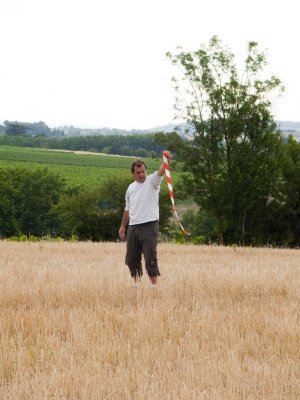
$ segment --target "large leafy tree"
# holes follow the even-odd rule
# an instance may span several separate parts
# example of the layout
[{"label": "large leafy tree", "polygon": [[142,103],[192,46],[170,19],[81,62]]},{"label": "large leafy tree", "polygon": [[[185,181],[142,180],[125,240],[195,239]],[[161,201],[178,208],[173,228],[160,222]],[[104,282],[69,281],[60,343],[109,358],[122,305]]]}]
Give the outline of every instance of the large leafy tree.
[{"label": "large leafy tree", "polygon": [[300,144],[291,135],[287,142],[283,147],[283,156],[281,161],[282,177],[276,197],[270,198],[266,209],[257,211],[255,228],[257,237],[260,243],[269,244],[274,244],[278,246],[300,247]]},{"label": "large leafy tree", "polygon": [[76,235],[81,240],[103,241],[116,239],[117,235],[116,223],[120,221],[120,217],[115,210],[101,205],[99,190],[92,190],[85,187],[79,187],[64,194],[57,205],[52,210],[58,221],[57,233],[62,236],[67,238],[72,235]]},{"label": "large leafy tree", "polygon": [[[37,136],[37,135],[48,136],[52,133],[49,127],[43,122],[42,121],[34,123],[23,122],[13,121],[6,121],[8,120],[4,121],[4,133],[5,133],[9,136],[16,136],[18,137],[26,135],[30,135]],[[59,131],[60,135],[63,132]],[[58,133],[58,130],[55,131]]]},{"label": "large leafy tree", "polygon": [[22,234],[41,236],[52,233],[52,231],[55,227],[56,223],[51,213],[51,209],[59,200],[59,198],[64,189],[65,183],[59,176],[51,173],[46,169],[39,169],[32,171],[20,168],[0,168],[0,236],[5,237]]},{"label": "large leafy tree", "polygon": [[290,240],[288,244],[289,245],[300,247],[300,143],[295,140],[291,135],[285,148],[285,161],[283,169],[284,184],[283,195],[283,206],[288,219],[290,223],[288,227]]},{"label": "large leafy tree", "polygon": [[185,52],[180,50],[175,54],[166,54],[180,73],[173,80],[177,94],[175,108],[178,117],[187,121],[187,128],[183,135],[176,133],[157,136],[158,141],[167,144],[183,162],[185,170],[191,173],[182,183],[186,193],[190,193],[198,205],[209,213],[215,222],[219,243],[230,242],[251,243],[251,225],[252,211],[266,204],[276,187],[280,171],[278,157],[281,147],[281,139],[271,112],[272,101],[270,96],[275,92],[281,92],[283,88],[279,79],[274,76],[268,78],[262,77],[266,64],[266,55],[258,50],[258,43],[250,42],[243,70],[240,74],[233,53],[223,45],[217,37],[213,37],[207,46],[193,52]]}]

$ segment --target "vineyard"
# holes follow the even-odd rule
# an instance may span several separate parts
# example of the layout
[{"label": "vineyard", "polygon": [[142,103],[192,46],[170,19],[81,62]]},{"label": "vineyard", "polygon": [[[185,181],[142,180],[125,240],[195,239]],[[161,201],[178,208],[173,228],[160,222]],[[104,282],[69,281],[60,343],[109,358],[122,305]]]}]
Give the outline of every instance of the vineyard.
[{"label": "vineyard", "polygon": [[[36,149],[4,146],[0,146],[0,168],[7,167],[17,167],[29,169],[45,168],[54,173],[58,174],[64,178],[69,186],[79,185],[83,184],[93,189],[99,186],[103,180],[114,176],[123,177],[128,177],[130,174],[130,165],[134,159],[133,157],[113,156],[105,155],[97,153],[93,154],[88,153],[82,154],[78,154],[73,152],[61,151],[55,151],[43,149]],[[148,170],[150,174],[159,167],[161,161],[157,159],[147,159]]]}]

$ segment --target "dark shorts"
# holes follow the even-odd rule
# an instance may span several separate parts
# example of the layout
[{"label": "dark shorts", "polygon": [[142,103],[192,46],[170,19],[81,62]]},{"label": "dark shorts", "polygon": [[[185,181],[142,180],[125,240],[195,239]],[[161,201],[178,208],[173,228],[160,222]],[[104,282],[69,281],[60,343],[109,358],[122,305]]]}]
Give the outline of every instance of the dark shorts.
[{"label": "dark shorts", "polygon": [[158,225],[158,221],[153,221],[142,224],[134,225],[129,225],[127,231],[127,250],[125,262],[128,266],[132,277],[136,278],[142,275],[142,255],[144,255],[146,273],[151,277],[159,276],[160,274],[157,261],[157,243],[159,227]]}]

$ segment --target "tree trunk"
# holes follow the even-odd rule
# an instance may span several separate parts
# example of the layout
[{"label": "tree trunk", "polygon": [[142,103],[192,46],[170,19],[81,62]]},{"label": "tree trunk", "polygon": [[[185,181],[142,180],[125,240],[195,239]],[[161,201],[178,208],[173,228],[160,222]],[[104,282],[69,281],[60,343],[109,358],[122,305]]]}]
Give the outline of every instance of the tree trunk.
[{"label": "tree trunk", "polygon": [[242,245],[245,246],[245,227],[247,215],[247,211],[246,209],[243,216],[242,225]]},{"label": "tree trunk", "polygon": [[220,230],[218,233],[218,244],[219,246],[223,246],[224,245],[224,241],[223,234]]}]

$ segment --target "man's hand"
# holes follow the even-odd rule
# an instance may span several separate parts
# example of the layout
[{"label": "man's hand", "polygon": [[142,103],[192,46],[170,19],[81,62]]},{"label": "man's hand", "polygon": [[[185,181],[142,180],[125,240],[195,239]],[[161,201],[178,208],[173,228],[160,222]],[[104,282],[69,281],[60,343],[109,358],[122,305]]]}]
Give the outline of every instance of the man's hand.
[{"label": "man's hand", "polygon": [[123,226],[121,226],[119,230],[119,236],[122,242],[123,241],[125,240],[125,227]]},{"label": "man's hand", "polygon": [[[157,175],[159,176],[163,176],[165,172],[164,161],[163,161],[158,171],[157,170]],[[167,151],[163,151],[162,154],[165,158],[166,157],[168,161],[172,158],[172,156],[171,152]]]},{"label": "man's hand", "polygon": [[126,225],[128,224],[129,220],[129,211],[125,210],[124,211],[122,218],[121,224],[119,230],[119,236],[122,241],[126,240],[125,239],[125,233]]},{"label": "man's hand", "polygon": [[162,154],[166,157],[169,162],[172,157],[172,155],[170,151],[165,150]]}]

